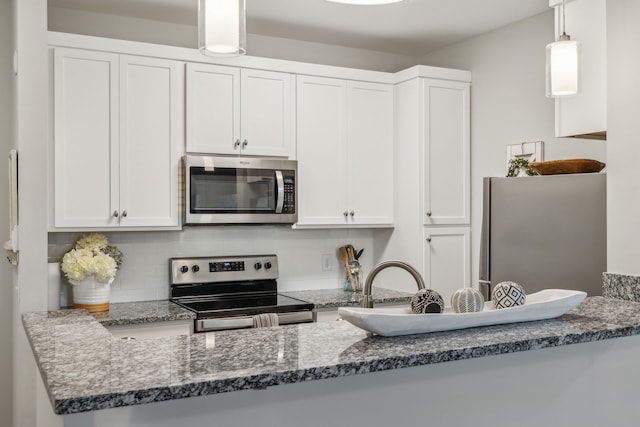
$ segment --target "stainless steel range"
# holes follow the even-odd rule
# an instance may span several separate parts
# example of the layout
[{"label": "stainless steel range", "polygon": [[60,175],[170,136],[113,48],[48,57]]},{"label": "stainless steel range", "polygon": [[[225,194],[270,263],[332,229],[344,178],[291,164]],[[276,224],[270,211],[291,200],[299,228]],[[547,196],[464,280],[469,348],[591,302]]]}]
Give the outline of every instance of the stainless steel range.
[{"label": "stainless steel range", "polygon": [[315,321],[314,304],[279,294],[277,290],[278,264],[276,255],[251,255],[247,256],[177,258],[170,258],[171,300],[176,303],[196,313],[195,332],[253,327],[256,316],[276,313],[279,324],[303,323]]}]

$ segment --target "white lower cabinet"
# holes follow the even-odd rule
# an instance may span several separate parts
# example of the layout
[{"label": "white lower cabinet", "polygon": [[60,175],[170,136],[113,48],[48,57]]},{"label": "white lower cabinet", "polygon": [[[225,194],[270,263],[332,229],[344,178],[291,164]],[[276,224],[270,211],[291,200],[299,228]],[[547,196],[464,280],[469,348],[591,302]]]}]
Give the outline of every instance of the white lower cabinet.
[{"label": "white lower cabinet", "polygon": [[299,177],[299,210],[297,227],[363,227],[392,226],[394,218],[394,118],[393,87],[387,84],[360,82],[299,75],[297,79],[297,150]]},{"label": "white lower cabinet", "polygon": [[470,229],[466,227],[456,228],[431,228],[427,227],[424,231],[424,278],[427,288],[433,289],[441,294],[446,306],[450,305],[451,296],[458,289],[471,286],[470,274],[471,268]]},{"label": "white lower cabinet", "polygon": [[177,61],[62,48],[56,48],[54,55],[54,77],[53,218],[51,222],[54,229],[80,229],[134,227],[178,227],[180,222],[179,211],[178,175],[180,157],[183,151],[183,64]]}]

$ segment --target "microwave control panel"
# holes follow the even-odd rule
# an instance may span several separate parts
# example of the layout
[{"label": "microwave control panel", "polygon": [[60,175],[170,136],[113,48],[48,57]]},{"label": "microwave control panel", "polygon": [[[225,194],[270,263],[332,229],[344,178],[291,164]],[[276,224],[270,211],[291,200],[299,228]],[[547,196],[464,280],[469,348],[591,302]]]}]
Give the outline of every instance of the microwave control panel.
[{"label": "microwave control panel", "polygon": [[284,200],[282,212],[285,213],[291,214],[296,212],[296,198],[295,171],[283,171],[284,191]]}]

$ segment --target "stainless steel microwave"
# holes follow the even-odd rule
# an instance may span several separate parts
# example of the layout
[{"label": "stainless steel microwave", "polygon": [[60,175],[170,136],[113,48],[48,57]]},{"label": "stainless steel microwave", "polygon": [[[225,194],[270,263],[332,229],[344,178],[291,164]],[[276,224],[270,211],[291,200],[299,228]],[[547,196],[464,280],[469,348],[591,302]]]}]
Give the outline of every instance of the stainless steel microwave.
[{"label": "stainless steel microwave", "polygon": [[292,224],[297,221],[297,161],[262,158],[232,157],[222,157],[202,155],[188,155],[183,157],[185,193],[184,225],[271,223]]}]

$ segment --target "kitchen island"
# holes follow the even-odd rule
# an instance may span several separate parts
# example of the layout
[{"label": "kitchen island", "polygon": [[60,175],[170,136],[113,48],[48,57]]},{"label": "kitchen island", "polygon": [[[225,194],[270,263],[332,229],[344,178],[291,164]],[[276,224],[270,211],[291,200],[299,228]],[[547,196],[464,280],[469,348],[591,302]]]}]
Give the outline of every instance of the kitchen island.
[{"label": "kitchen island", "polygon": [[92,316],[81,310],[29,313],[22,317],[45,388],[56,414],[49,425],[86,426],[134,425],[138,426],[263,425],[273,426],[378,425],[405,423],[424,425],[459,425],[526,426],[553,425],[571,426],[636,425],[635,398],[640,372],[636,367],[640,351],[640,303],[592,296],[570,312],[556,319],[389,338],[373,336],[345,322],[318,323],[135,340],[117,340]]}]

